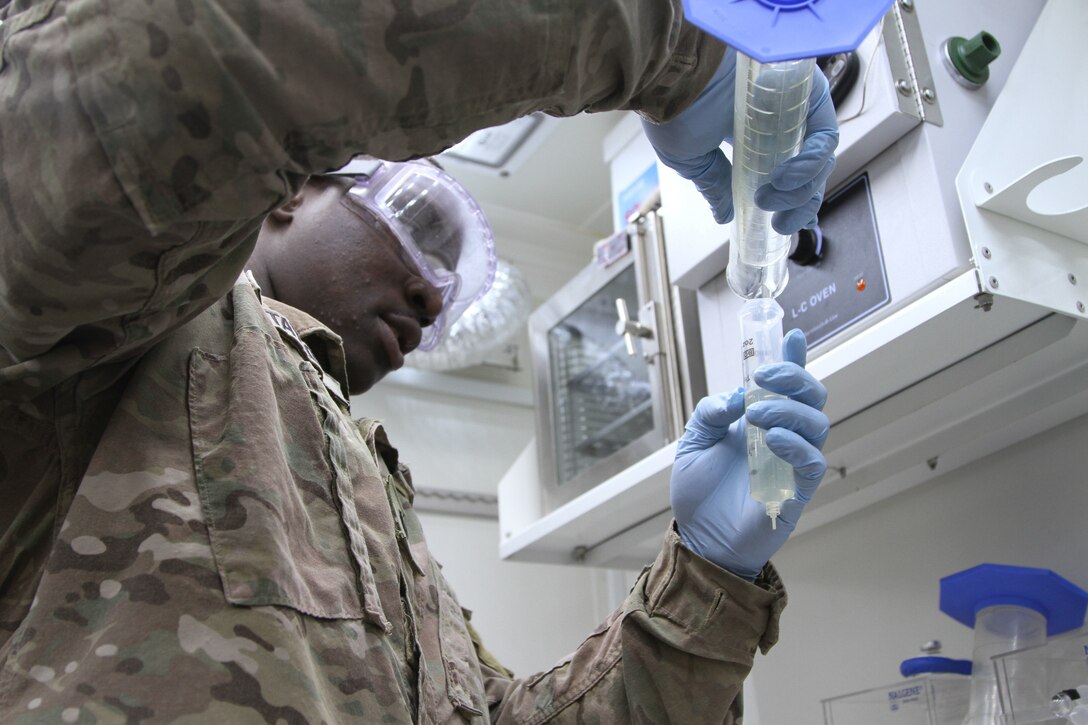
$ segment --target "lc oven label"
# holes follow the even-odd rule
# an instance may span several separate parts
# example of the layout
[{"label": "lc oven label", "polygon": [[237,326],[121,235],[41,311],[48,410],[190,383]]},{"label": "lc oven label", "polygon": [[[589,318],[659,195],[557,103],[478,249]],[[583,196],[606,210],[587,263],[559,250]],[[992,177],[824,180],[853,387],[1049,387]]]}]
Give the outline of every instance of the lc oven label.
[{"label": "lc oven label", "polygon": [[828,199],[819,211],[820,226],[824,240],[823,257],[813,265],[803,266],[789,263],[789,283],[777,300],[785,312],[784,330],[799,328],[804,331],[810,347],[820,343],[888,304],[890,297],[867,173],[863,174],[848,183]]}]

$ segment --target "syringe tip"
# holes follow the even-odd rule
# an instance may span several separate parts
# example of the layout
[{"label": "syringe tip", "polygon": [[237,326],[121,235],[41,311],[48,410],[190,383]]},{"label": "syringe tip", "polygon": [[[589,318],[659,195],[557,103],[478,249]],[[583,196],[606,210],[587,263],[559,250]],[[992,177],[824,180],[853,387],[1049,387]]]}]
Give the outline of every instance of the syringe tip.
[{"label": "syringe tip", "polygon": [[767,514],[771,521],[772,529],[776,530],[777,517],[778,517],[780,510],[780,503],[776,502],[769,502],[765,504]]}]

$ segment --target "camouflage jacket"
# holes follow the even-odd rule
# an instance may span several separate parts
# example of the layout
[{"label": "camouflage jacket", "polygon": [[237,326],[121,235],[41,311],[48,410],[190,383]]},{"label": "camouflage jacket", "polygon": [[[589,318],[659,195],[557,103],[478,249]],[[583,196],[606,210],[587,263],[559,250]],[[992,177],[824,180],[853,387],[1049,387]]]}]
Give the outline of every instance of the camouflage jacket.
[{"label": "camouflage jacket", "polygon": [[0,3],[0,613],[0,718],[5,722],[728,722],[738,713],[735,697],[757,647],[773,645],[785,593],[770,566],[754,586],[718,569],[681,546],[674,531],[622,606],[567,659],[533,678],[516,680],[486,653],[429,553],[412,508],[411,480],[377,422],[350,420],[343,394],[343,350],[337,337],[313,318],[267,299],[239,277],[264,214],[283,201],[312,172],[332,167],[358,149],[400,158],[434,151],[466,132],[538,108],[567,114],[585,108],[635,107],[658,119],[674,113],[706,79],[722,50],[682,23],[670,3],[465,2],[332,4],[57,1]]}]

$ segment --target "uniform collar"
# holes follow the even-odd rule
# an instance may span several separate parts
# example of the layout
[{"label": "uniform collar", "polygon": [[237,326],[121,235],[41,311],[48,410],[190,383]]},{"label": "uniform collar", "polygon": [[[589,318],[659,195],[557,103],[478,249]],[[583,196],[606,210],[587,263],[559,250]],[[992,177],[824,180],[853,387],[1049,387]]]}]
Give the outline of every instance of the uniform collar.
[{"label": "uniform collar", "polygon": [[311,349],[320,360],[325,371],[336,379],[346,391],[347,387],[346,357],[344,351],[342,338],[315,318],[302,311],[266,296],[262,299],[265,306],[286,317],[298,335]]},{"label": "uniform collar", "polygon": [[345,399],[348,395],[346,361],[342,338],[311,315],[263,294],[260,286],[250,271],[246,269],[241,280],[247,282],[254,290],[258,299],[263,305],[287,319],[296,334],[313,352],[320,359],[323,371],[340,383]]}]

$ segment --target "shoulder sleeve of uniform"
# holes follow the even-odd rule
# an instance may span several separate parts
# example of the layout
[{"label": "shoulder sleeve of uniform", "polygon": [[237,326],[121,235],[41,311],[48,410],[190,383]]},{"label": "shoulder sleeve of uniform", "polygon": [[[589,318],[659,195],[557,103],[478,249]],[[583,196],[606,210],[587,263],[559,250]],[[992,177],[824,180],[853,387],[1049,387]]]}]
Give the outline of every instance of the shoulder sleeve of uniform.
[{"label": "shoulder sleeve of uniform", "polygon": [[494,691],[502,696],[491,708],[495,723],[659,722],[716,723],[737,721],[743,708],[738,700],[757,648],[768,649],[777,637],[777,618],[785,603],[785,593],[775,570],[769,564],[752,584],[702,559],[682,545],[676,532],[670,527],[657,560],[644,570],[623,604],[569,656],[549,670],[522,681],[496,681]]},{"label": "shoulder sleeve of uniform", "polygon": [[[196,4],[187,18],[168,17],[142,4],[107,4],[99,0],[83,0],[80,13],[68,12],[81,97],[117,176],[149,230],[161,231],[184,219],[219,219],[265,211],[268,192],[282,192],[284,175],[318,173],[340,166],[355,153],[397,160],[437,153],[476,131],[540,111],[566,116],[586,111],[633,110],[656,122],[670,119],[693,101],[719,66],[724,45],[683,20],[682,0],[595,0],[591,2],[540,2],[536,0],[476,0],[454,6],[430,0],[410,4],[381,0],[362,3],[262,3],[258,7]],[[170,50],[165,57],[148,56],[144,35],[109,31],[113,27],[143,27],[153,24]]]},{"label": "shoulder sleeve of uniform", "polygon": [[766,565],[753,584],[702,558],[683,545],[673,526],[669,528],[662,551],[654,565],[648,569],[642,589],[636,586],[632,596],[661,636],[694,653],[709,656],[728,649],[750,660],[757,647],[765,653],[777,642],[779,616],[787,601],[785,589],[777,572],[771,564]]},{"label": "shoulder sleeve of uniform", "polygon": [[[618,21],[603,15],[598,19],[586,18],[577,23],[565,89],[581,82],[600,96],[583,108],[590,111],[621,109],[633,110],[653,123],[669,121],[690,105],[705,87],[719,66],[726,49],[724,44],[684,20],[680,4],[638,2],[635,15],[629,26],[629,44],[624,48],[611,48],[594,34],[601,33],[605,24],[613,25]],[[567,107],[563,111],[576,112],[583,109]],[[597,3],[586,4],[599,10]]]},{"label": "shoulder sleeve of uniform", "polygon": [[[187,4],[185,13],[165,14],[146,4],[83,0],[57,9],[4,48],[9,64],[0,80],[0,92],[22,95],[20,109],[1,130],[0,207],[20,212],[0,215],[0,234],[7,263],[0,286],[0,364],[0,387],[7,383],[43,388],[105,362],[133,357],[227,293],[245,264],[264,215],[291,196],[308,175],[333,169],[358,152],[395,160],[437,153],[476,131],[541,110],[558,115],[630,108],[657,122],[676,115],[696,97],[720,63],[724,47],[683,20],[681,0],[595,0],[591,2],[542,2],[538,0],[476,0],[467,3],[419,2],[208,4]],[[153,28],[151,53],[147,35],[132,28]]]}]

